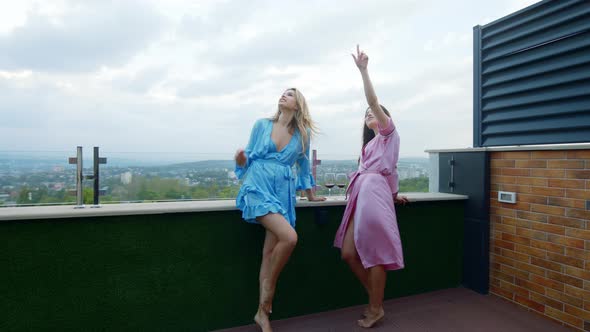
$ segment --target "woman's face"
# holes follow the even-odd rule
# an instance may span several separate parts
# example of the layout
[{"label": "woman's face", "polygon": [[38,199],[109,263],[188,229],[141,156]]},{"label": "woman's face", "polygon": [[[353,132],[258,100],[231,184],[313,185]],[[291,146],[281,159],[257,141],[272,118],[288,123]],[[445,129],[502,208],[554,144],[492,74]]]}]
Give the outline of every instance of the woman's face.
[{"label": "woman's face", "polygon": [[377,128],[378,127],[378,123],[372,111],[370,109],[366,111],[365,116],[365,123],[367,127],[373,130]]},{"label": "woman's face", "polygon": [[291,89],[289,89],[284,92],[278,102],[279,107],[296,111],[297,109],[297,105],[296,100],[295,91]]}]

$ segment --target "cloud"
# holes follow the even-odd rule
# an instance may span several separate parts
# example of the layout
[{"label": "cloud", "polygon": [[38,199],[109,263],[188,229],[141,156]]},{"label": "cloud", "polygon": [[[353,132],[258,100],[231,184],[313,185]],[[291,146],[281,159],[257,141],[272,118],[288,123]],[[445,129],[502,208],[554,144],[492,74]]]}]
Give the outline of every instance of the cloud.
[{"label": "cloud", "polygon": [[183,14],[177,29],[179,34],[187,38],[187,42],[207,41],[214,39],[224,34],[230,34],[236,37],[235,32],[245,25],[256,13],[272,3],[264,0],[252,0],[245,3],[239,0],[230,0],[228,1],[215,1],[214,6],[204,6],[195,11],[190,11],[186,14]]},{"label": "cloud", "polygon": [[[256,8],[256,11],[244,11],[237,1],[227,3],[223,10],[216,11],[217,19],[207,16],[185,18],[182,31],[198,40],[207,35],[208,47],[201,55],[207,61],[220,65],[234,65],[239,64],[247,66],[282,65],[326,63],[336,53],[347,52],[351,46],[376,34],[385,26],[391,28],[399,24],[420,10],[415,2],[406,0],[384,2],[374,1],[365,1],[361,4],[354,2],[344,2],[334,6],[332,2],[323,1],[315,2],[300,2],[291,6],[284,6],[281,2],[260,1],[248,8]],[[229,24],[220,24],[220,20]]]},{"label": "cloud", "polygon": [[[186,80],[184,79],[169,83],[176,88],[177,96],[182,98],[216,97],[234,95],[243,96],[248,96],[251,91],[259,90],[273,86],[278,87],[277,94],[283,85],[285,89],[289,87],[287,82],[292,81],[298,78],[300,74],[294,73],[275,73],[261,72],[253,68],[241,67],[228,67],[216,73],[200,79]],[[274,101],[274,97],[278,100],[278,96],[270,96]]]},{"label": "cloud", "polygon": [[140,94],[144,94],[150,91],[155,86],[165,81],[168,74],[168,69],[164,67],[149,67],[134,73],[120,76],[112,80],[115,87],[133,93]]},{"label": "cloud", "polygon": [[231,151],[246,144],[251,126],[257,118],[270,115],[273,110],[265,105],[242,103],[214,104],[188,100],[164,102],[149,97],[140,98],[127,94],[109,94],[109,99],[90,96],[88,92],[62,88],[48,76],[38,75],[23,75],[9,78],[0,77],[0,99],[2,103],[0,110],[0,141],[12,150],[34,150],[49,151],[59,149],[72,150],[77,146],[100,146],[104,151],[147,152],[168,152],[192,154],[193,158],[231,158]]},{"label": "cloud", "polygon": [[101,2],[95,1],[79,5],[75,1],[64,15],[56,18],[34,11],[30,11],[25,25],[15,28],[8,34],[0,36],[0,67],[4,70],[15,70],[28,69],[38,71],[56,72],[93,71],[102,66],[119,66],[124,64],[153,41],[164,27],[165,20],[145,2],[126,1]]},{"label": "cloud", "polygon": [[[16,77],[17,82],[13,82],[13,78],[0,78],[0,98],[1,102],[0,115],[2,119],[0,123],[0,128],[3,133],[10,129],[18,130],[27,129],[40,129],[45,127],[51,118],[50,110],[40,111],[39,104],[54,100],[58,102],[58,90],[54,85],[39,83],[22,82],[23,79],[29,81],[29,76]],[[54,109],[53,112],[59,113],[59,110]]]},{"label": "cloud", "polygon": [[236,148],[246,145],[254,120],[272,115],[276,110],[278,98],[285,88],[296,87],[306,96],[313,117],[322,132],[312,143],[323,159],[356,159],[360,148],[360,130],[366,105],[361,78],[349,54],[358,42],[369,53],[371,76],[381,103],[392,111],[402,139],[402,156],[423,155],[424,149],[462,147],[471,145],[472,108],[471,30],[485,16],[498,18],[507,15],[506,6],[524,4],[525,0],[504,0],[499,3],[478,3],[467,1],[343,1],[336,3],[324,0],[289,3],[265,0],[243,1],[104,1],[64,2],[60,6],[42,9],[29,7],[25,20],[16,20],[0,34],[0,149],[43,150],[73,150],[76,145],[99,146],[106,152],[183,152],[197,159],[210,158],[230,159]]}]

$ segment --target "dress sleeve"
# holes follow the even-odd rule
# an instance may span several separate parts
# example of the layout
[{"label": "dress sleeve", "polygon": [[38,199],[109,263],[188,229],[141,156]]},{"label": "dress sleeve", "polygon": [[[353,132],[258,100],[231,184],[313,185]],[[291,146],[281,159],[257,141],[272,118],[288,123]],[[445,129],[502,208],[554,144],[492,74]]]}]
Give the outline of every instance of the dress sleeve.
[{"label": "dress sleeve", "polygon": [[399,190],[399,177],[396,170],[395,172],[387,176],[386,175],[387,182],[394,197],[396,196]]},{"label": "dress sleeve", "polygon": [[313,176],[311,172],[310,151],[310,140],[309,138],[311,133],[308,129],[308,139],[306,143],[306,148],[305,153],[301,153],[297,161],[297,179],[296,190],[301,190],[310,189],[315,187],[315,182]]},{"label": "dress sleeve", "polygon": [[386,146],[383,151],[389,151],[381,157],[385,160],[385,165],[389,165],[389,168],[386,168],[382,171],[386,174],[387,181],[393,195],[396,195],[399,189],[399,176],[397,168],[400,140],[399,136],[391,119],[390,118],[388,128],[383,129],[379,128],[380,133],[383,137],[382,141]]},{"label": "dress sleeve", "polygon": [[389,116],[388,119],[388,123],[386,127],[385,128],[381,127],[380,123],[378,123],[379,134],[383,136],[388,136],[392,134],[395,129],[395,127],[391,118]]},{"label": "dress sleeve", "polygon": [[244,153],[247,158],[245,166],[241,166],[236,163],[234,171],[238,179],[242,179],[246,173],[251,162],[251,157],[252,151],[257,142],[260,137],[262,126],[261,120],[257,120],[252,128],[249,141],[245,149]]}]

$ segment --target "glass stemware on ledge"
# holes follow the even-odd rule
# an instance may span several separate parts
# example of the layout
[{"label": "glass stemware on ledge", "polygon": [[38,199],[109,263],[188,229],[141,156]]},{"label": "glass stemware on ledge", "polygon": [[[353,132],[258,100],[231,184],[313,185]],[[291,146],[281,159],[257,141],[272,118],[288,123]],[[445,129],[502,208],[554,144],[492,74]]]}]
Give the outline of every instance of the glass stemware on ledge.
[{"label": "glass stemware on ledge", "polygon": [[342,173],[338,173],[337,175],[336,173],[336,186],[341,189],[341,195],[344,196],[345,192],[344,188],[347,186],[348,182],[348,178],[346,174]]},{"label": "glass stemware on ledge", "polygon": [[328,196],[331,197],[331,192],[332,188],[336,185],[336,180],[335,173],[326,173],[324,176],[324,185],[327,189],[328,188],[329,193]]}]

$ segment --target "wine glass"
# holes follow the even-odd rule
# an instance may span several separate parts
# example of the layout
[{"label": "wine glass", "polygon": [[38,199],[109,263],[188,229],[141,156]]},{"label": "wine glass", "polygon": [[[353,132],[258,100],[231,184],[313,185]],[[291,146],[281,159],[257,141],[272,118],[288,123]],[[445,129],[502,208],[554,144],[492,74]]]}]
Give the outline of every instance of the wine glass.
[{"label": "wine glass", "polygon": [[324,185],[329,191],[329,195],[327,196],[331,196],[331,190],[335,185],[336,181],[335,177],[335,173],[326,173],[324,177]]},{"label": "wine glass", "polygon": [[342,173],[338,173],[337,175],[336,173],[336,186],[341,189],[343,189],[346,187],[348,180],[348,178],[346,174]]}]

